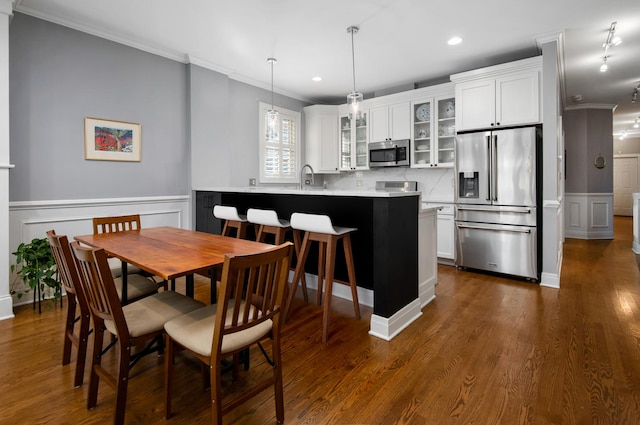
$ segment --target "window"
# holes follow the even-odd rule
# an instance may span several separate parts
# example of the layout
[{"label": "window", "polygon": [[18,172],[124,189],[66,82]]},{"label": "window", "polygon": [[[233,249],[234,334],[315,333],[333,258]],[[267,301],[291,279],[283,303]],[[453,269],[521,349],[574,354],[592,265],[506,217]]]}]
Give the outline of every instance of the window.
[{"label": "window", "polygon": [[259,109],[260,167],[260,183],[298,183],[297,175],[300,151],[300,113],[277,107],[278,114],[277,130],[270,134],[267,130],[267,111],[272,108],[270,104],[259,102]]}]

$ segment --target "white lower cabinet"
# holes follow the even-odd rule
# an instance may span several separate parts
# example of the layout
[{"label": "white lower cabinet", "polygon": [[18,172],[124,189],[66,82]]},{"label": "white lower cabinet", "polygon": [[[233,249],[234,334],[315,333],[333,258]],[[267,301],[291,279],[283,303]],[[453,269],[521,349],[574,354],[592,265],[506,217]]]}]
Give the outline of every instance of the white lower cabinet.
[{"label": "white lower cabinet", "polygon": [[437,255],[440,262],[446,264],[453,264],[455,257],[455,246],[454,239],[455,235],[454,216],[454,205],[451,203],[425,203],[425,207],[438,207],[437,220]]},{"label": "white lower cabinet", "polygon": [[437,213],[432,209],[428,209],[419,211],[418,220],[418,292],[421,309],[435,298],[435,286],[438,280],[437,273],[437,266],[436,241],[433,235],[437,232]]}]

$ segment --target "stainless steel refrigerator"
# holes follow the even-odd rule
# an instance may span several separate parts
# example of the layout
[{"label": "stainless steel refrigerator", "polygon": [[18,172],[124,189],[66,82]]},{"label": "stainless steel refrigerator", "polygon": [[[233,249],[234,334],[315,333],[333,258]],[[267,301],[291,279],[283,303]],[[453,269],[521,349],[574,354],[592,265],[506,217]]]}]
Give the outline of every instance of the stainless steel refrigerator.
[{"label": "stainless steel refrigerator", "polygon": [[458,134],[456,138],[455,170],[456,180],[455,215],[456,237],[456,265],[463,268],[476,269],[522,277],[539,282],[541,269],[540,237],[541,233],[539,164],[541,145],[541,126],[526,127]]}]

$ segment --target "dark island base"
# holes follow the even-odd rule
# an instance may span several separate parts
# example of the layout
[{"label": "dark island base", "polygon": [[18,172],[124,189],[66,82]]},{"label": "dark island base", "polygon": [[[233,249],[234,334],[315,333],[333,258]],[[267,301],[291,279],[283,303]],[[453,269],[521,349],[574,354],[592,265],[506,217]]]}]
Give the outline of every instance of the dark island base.
[{"label": "dark island base", "polygon": [[[248,208],[274,209],[282,219],[289,219],[293,212],[298,212],[328,215],[335,226],[354,227],[359,230],[351,234],[357,285],[374,291],[374,315],[388,318],[418,298],[418,218],[419,196],[391,197],[353,197],[260,193],[196,191],[196,230],[221,234],[222,222],[214,217],[212,211],[215,204],[235,206],[241,214],[245,214]],[[335,279],[348,281],[342,246],[338,246]],[[311,252],[305,266],[307,272],[317,274],[317,250]]]}]

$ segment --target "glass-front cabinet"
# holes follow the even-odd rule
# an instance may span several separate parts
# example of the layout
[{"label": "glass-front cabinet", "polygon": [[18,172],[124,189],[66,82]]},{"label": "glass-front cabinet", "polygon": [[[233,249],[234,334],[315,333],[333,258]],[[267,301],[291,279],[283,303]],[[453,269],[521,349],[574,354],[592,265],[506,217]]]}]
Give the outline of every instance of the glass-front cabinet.
[{"label": "glass-front cabinet", "polygon": [[412,167],[430,167],[432,163],[432,101],[412,102],[412,138],[413,144],[411,162]]},{"label": "glass-front cabinet", "polygon": [[415,168],[438,167],[452,167],[454,162],[455,120],[455,97],[445,97],[412,102],[412,153],[411,166]]},{"label": "glass-front cabinet", "polygon": [[435,152],[437,156],[437,162],[439,166],[447,166],[452,167],[454,163],[455,122],[455,97],[448,97],[450,98],[437,99],[437,127],[438,135],[436,141],[436,148]]},{"label": "glass-front cabinet", "polygon": [[348,115],[340,115],[340,170],[346,171],[353,170],[368,169],[368,139],[367,122],[368,112],[363,112],[361,118],[350,120]]}]

